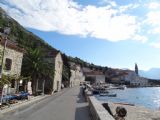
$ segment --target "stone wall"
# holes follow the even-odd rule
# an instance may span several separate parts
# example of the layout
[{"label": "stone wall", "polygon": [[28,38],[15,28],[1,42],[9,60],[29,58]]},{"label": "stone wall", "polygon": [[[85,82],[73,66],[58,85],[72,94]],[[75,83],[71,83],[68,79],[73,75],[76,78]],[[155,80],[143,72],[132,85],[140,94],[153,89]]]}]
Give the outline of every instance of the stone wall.
[{"label": "stone wall", "polygon": [[105,109],[99,101],[93,96],[89,97],[89,102],[88,100],[89,104],[89,108],[92,116],[92,120],[114,120],[114,118],[108,113],[109,112],[105,110]]},{"label": "stone wall", "polygon": [[[13,49],[6,47],[5,49],[3,61],[3,68],[2,73],[6,75],[11,75],[11,76],[13,75],[17,76],[17,77],[21,75],[21,69],[22,65],[23,53]],[[4,90],[4,94],[12,94],[12,93],[14,94],[16,92],[17,84],[15,80],[15,84],[13,88],[12,89],[9,85],[5,85]],[[10,59],[11,61],[11,65],[10,69],[11,68],[10,70],[6,70],[5,64],[6,62],[6,58]],[[2,61],[2,54],[4,46],[0,45],[0,55],[1,53],[0,57],[1,55],[0,60],[0,65]]]},{"label": "stone wall", "polygon": [[[3,64],[4,67],[5,65],[6,58],[8,58],[12,60],[11,69],[12,70],[5,70],[5,67],[2,68],[4,68],[3,71],[4,74],[15,75],[20,76],[21,72],[22,61],[23,57],[23,53],[15,50],[14,49],[6,48],[5,50],[3,62],[4,66]],[[1,44],[0,46],[0,50],[2,53],[3,49],[3,47]],[[0,61],[1,63],[1,59]]]}]

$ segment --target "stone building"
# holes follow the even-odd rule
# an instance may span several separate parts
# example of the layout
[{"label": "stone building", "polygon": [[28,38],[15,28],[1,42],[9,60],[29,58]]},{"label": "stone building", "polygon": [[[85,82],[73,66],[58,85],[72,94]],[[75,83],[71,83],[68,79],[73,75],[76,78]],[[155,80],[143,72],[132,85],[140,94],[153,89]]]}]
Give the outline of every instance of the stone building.
[{"label": "stone building", "polygon": [[123,76],[126,74],[124,70],[118,69],[110,69],[112,68],[108,69],[107,71],[105,71],[106,82],[108,83],[119,84],[124,84],[124,81]]},{"label": "stone building", "polygon": [[60,52],[58,52],[55,57],[55,68],[54,81],[54,85],[53,85],[54,87],[54,91],[60,91],[61,90],[62,80],[62,76],[63,66],[63,62],[62,57]]},{"label": "stone building", "polygon": [[126,84],[132,86],[138,86],[142,87],[144,86],[148,86],[148,79],[140,76],[138,74],[138,67],[135,63],[135,71],[129,70],[116,69],[112,69],[106,72],[105,75],[108,81],[107,82],[115,84]]},{"label": "stone building", "polygon": [[104,84],[105,82],[105,74],[103,72],[99,71],[89,71],[91,72],[87,72],[83,73],[85,74],[85,79],[86,81],[90,81],[91,84]]},{"label": "stone building", "polygon": [[[0,67],[2,73],[3,74],[8,76],[12,76],[19,77],[21,74],[21,70],[23,55],[24,51],[23,49],[18,47],[17,44],[11,41],[6,38],[4,38],[1,34],[0,39],[0,57],[1,55],[0,59],[0,63],[2,63],[2,56],[3,58],[3,67],[1,64]],[[11,85],[5,85],[5,91],[4,89],[5,93],[4,91],[5,94],[14,93],[17,91],[15,90],[20,88],[17,88],[17,84],[15,80],[12,80],[11,83]],[[4,68],[2,69],[1,69],[2,67]],[[4,57],[3,55],[4,52]]]},{"label": "stone building", "polygon": [[54,69],[53,67],[54,73],[54,79],[47,78],[49,79],[47,81],[46,79],[45,86],[45,91],[46,93],[53,92],[57,92],[61,90],[62,84],[62,76],[63,66],[63,62],[62,57],[60,52],[56,50],[51,50],[53,51],[49,51],[47,57],[46,55],[46,60],[50,62],[52,64],[54,64]]},{"label": "stone building", "polygon": [[85,79],[85,75],[84,77],[83,72],[80,66],[81,65],[77,65],[74,63],[70,62],[70,69],[71,73],[70,82],[70,87],[74,87],[75,86],[80,85],[80,83],[83,83]]},{"label": "stone building", "polygon": [[128,73],[123,76],[123,80],[124,80],[130,84],[132,86],[138,86],[142,87],[150,85],[148,83],[148,79],[143,77],[138,76],[136,72],[135,71],[127,70],[126,69],[125,73]]}]

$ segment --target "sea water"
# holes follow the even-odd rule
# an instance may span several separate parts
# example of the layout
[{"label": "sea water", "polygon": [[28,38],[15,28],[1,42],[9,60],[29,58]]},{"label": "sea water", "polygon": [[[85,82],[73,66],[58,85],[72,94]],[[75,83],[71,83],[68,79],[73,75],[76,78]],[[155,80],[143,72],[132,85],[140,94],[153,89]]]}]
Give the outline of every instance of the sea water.
[{"label": "sea water", "polygon": [[144,106],[151,109],[160,109],[160,87],[146,87],[144,88],[128,88],[124,90],[110,90],[111,93],[116,93],[117,95],[117,97],[112,97],[102,96],[96,95],[96,97],[98,100],[108,102],[106,101],[117,102],[133,104],[137,105]]}]

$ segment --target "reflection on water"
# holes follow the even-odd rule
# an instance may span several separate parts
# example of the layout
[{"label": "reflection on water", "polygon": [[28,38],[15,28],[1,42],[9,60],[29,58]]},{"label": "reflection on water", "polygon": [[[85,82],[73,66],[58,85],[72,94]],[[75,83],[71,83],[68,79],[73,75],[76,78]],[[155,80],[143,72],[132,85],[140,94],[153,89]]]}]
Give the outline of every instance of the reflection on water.
[{"label": "reflection on water", "polygon": [[158,87],[152,87],[148,88],[128,88],[125,90],[112,90],[112,92],[117,93],[117,97],[111,97],[101,96],[97,95],[98,100],[103,101],[109,101],[118,102],[122,102],[138,105],[144,106],[152,109],[159,109],[160,107],[160,88]]}]

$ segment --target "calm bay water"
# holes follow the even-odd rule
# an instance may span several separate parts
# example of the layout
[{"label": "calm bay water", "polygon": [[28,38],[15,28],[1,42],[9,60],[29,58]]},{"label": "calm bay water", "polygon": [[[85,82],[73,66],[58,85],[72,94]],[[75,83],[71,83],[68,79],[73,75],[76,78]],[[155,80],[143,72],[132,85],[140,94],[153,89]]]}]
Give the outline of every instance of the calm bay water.
[{"label": "calm bay water", "polygon": [[113,97],[101,96],[98,95],[96,96],[98,100],[103,101],[108,101],[117,102],[128,103],[138,105],[144,106],[151,109],[159,109],[160,107],[160,87],[149,87],[145,88],[128,88],[124,90],[112,90],[110,91],[117,94],[117,97]]}]

